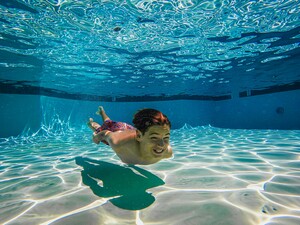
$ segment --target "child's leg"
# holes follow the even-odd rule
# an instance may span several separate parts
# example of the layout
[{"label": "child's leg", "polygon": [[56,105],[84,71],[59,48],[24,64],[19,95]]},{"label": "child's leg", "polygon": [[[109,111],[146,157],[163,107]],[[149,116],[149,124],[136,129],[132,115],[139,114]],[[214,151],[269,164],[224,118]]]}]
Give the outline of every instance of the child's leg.
[{"label": "child's leg", "polygon": [[96,122],[94,122],[92,118],[90,118],[88,123],[87,124],[91,130],[92,129],[94,131],[95,131],[101,126]]},{"label": "child's leg", "polygon": [[98,111],[95,113],[101,116],[103,121],[103,122],[107,120],[111,120],[110,119],[106,114],[103,107],[101,106],[99,106]]}]

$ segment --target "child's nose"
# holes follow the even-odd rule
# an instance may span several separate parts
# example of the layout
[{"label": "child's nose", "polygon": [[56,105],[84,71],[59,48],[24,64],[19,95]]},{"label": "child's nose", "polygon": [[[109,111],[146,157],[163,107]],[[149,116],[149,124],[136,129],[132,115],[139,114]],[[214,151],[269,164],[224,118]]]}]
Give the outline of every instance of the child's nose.
[{"label": "child's nose", "polygon": [[165,140],[162,139],[158,140],[158,146],[159,146],[163,147],[164,145],[164,141]]}]

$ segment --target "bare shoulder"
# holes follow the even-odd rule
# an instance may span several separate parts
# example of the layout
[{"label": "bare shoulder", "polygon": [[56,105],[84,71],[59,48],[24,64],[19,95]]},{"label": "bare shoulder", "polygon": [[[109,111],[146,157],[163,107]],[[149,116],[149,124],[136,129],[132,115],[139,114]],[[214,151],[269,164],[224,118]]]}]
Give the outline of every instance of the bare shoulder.
[{"label": "bare shoulder", "polygon": [[135,132],[126,132],[120,131],[122,132],[113,132],[109,135],[111,135],[111,140],[110,145],[111,147],[120,159],[125,163],[132,164],[136,164],[140,163],[140,157],[138,149],[138,142],[136,141],[136,137]]},{"label": "bare shoulder", "polygon": [[136,140],[136,134],[135,130],[124,130],[126,131],[110,132],[109,135],[111,144],[116,146],[121,145],[123,145],[127,143],[135,142]]}]

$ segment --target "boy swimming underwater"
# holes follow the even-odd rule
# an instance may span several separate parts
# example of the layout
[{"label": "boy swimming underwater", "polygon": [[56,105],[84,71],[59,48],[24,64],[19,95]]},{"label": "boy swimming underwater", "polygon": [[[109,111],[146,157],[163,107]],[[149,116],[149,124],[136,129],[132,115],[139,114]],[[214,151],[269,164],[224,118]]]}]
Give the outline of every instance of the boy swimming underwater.
[{"label": "boy swimming underwater", "polygon": [[97,112],[103,119],[103,124],[101,125],[95,122],[91,117],[87,125],[94,131],[93,136],[93,141],[97,144],[103,142],[111,147],[123,162],[129,164],[137,164],[146,165],[155,163],[165,158],[170,158],[172,155],[172,149],[169,143],[171,123],[167,117],[159,111],[154,109],[144,109],[137,112],[134,116],[133,121],[134,127],[126,123],[113,121],[107,116],[102,106],[100,106]]}]

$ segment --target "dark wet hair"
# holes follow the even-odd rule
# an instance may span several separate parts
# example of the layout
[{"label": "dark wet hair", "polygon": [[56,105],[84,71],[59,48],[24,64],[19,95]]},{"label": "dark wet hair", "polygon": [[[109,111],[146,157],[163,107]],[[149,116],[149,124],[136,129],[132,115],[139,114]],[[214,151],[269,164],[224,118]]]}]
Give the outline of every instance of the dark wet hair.
[{"label": "dark wet hair", "polygon": [[132,121],[135,127],[136,128],[144,134],[150,126],[155,125],[168,125],[171,129],[171,124],[169,120],[166,115],[159,111],[154,109],[152,109],[146,108],[148,109],[143,109],[138,111],[134,116],[133,121]]}]

